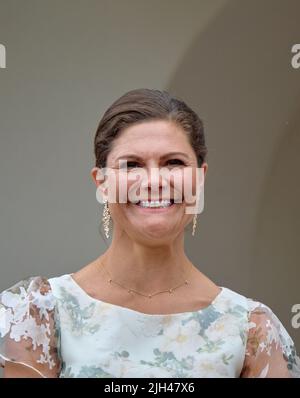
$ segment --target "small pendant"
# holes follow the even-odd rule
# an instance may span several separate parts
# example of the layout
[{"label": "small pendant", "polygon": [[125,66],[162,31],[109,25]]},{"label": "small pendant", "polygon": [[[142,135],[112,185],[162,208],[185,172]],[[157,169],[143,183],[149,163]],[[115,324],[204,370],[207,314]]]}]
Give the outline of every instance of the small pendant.
[{"label": "small pendant", "polygon": [[173,289],[169,289],[169,290],[170,295],[173,291]]}]

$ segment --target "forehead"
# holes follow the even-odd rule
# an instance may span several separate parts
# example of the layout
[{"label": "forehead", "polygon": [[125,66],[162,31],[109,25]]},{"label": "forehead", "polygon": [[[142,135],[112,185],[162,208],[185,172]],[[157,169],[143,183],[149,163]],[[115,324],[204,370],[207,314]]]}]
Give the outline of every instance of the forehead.
[{"label": "forehead", "polygon": [[109,156],[112,160],[126,152],[135,153],[140,156],[160,156],[167,152],[176,151],[184,152],[188,153],[193,151],[188,139],[186,132],[178,125],[173,122],[167,121],[146,121],[130,126],[121,132],[121,133],[114,141]]}]

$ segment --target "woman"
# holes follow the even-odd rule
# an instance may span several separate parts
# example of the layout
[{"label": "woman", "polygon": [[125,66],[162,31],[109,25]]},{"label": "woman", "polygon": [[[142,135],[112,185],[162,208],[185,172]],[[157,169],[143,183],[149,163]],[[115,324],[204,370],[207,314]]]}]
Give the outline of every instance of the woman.
[{"label": "woman", "polygon": [[[140,89],[128,92],[111,105],[100,122],[94,140],[96,163],[91,173],[97,187],[97,194],[104,203],[103,226],[107,239],[112,232],[112,242],[108,249],[96,259],[76,272],[51,278],[31,277],[2,292],[0,312],[1,341],[0,350],[5,377],[300,377],[299,360],[292,340],[280,321],[268,306],[224,287],[219,287],[192,264],[184,251],[184,232],[191,223],[195,234],[198,215],[188,211],[187,190],[179,188],[188,187],[197,194],[193,197],[199,200],[200,192],[196,170],[200,170],[204,177],[207,171],[205,139],[201,120],[184,102],[158,90]],[[152,174],[153,170],[168,170],[170,174]],[[110,191],[113,185],[116,189],[114,199]],[[187,169],[194,170],[192,174],[185,173]],[[137,194],[132,200],[132,191]]]}]

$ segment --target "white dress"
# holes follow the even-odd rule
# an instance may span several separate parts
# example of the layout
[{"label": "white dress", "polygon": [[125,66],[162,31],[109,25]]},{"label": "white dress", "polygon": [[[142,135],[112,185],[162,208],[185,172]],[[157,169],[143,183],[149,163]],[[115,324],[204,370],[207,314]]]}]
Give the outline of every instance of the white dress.
[{"label": "white dress", "polygon": [[92,298],[76,283],[71,274],[67,274],[47,279],[39,276],[31,277],[18,283],[0,294],[0,361],[3,368],[7,360],[17,362],[36,370],[38,376],[68,378],[124,378],[135,377],[158,378],[164,377],[181,378],[295,377],[300,378],[300,362],[292,339],[278,318],[268,306],[224,287],[210,305],[198,311],[169,314],[147,314]]}]

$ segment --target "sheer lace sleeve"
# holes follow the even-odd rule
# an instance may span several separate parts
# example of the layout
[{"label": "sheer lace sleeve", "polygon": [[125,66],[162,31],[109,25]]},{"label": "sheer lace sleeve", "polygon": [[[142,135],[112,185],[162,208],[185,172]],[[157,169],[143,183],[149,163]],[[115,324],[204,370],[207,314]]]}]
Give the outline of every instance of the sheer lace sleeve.
[{"label": "sheer lace sleeve", "polygon": [[37,372],[41,377],[58,377],[60,371],[59,340],[59,332],[58,321],[55,309],[55,301],[48,279],[37,276],[21,281],[0,294],[0,365],[5,368],[6,361],[14,362],[29,367]]},{"label": "sheer lace sleeve", "polygon": [[300,378],[300,360],[297,355],[294,343],[290,336],[278,318],[269,307],[259,302],[250,299],[250,307],[248,329],[248,335],[244,365],[240,377],[251,378]]}]

